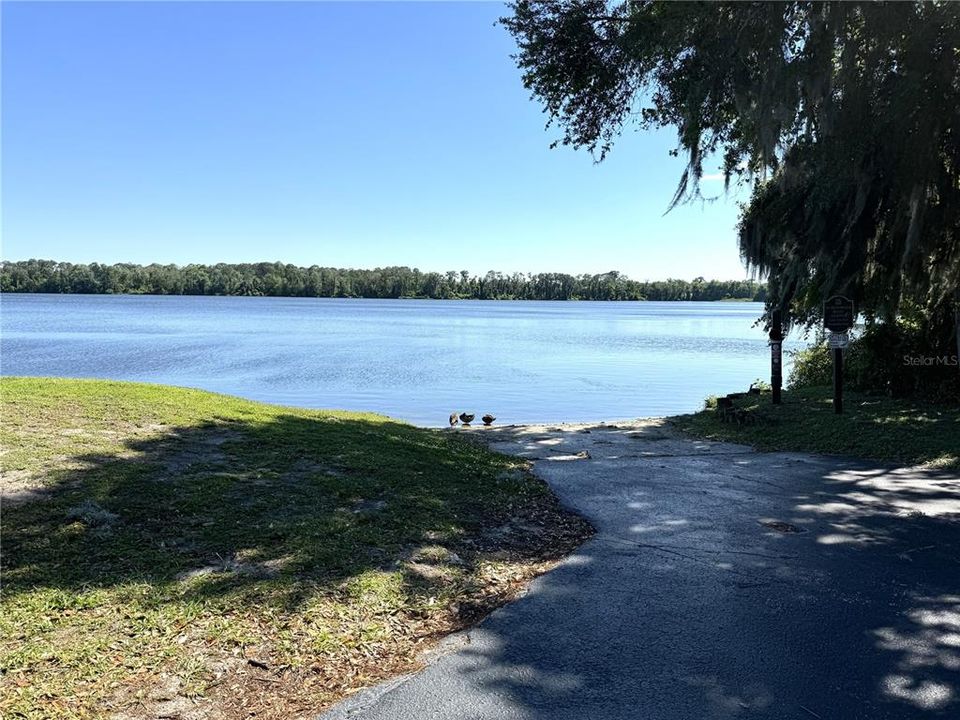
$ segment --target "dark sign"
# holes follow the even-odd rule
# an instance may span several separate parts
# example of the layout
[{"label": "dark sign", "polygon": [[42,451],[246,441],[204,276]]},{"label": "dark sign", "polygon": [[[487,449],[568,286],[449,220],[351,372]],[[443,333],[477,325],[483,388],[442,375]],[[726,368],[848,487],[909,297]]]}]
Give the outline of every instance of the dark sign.
[{"label": "dark sign", "polygon": [[833,296],[824,303],[823,315],[825,328],[835,332],[843,332],[850,329],[854,324],[854,309],[852,301],[842,296]]}]

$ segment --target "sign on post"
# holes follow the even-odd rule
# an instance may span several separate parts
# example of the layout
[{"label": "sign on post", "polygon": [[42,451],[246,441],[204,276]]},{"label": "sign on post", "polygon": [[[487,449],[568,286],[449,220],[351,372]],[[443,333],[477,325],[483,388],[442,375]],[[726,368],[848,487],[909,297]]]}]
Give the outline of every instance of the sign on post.
[{"label": "sign on post", "polygon": [[833,401],[835,413],[842,414],[843,410],[842,394],[843,386],[842,370],[843,364],[843,350],[849,343],[848,331],[853,327],[855,315],[854,308],[852,301],[842,296],[832,296],[825,301],[823,310],[824,328],[829,331],[828,345],[831,349],[833,357],[833,376],[834,394]]},{"label": "sign on post", "polygon": [[824,303],[824,309],[823,313],[824,321],[824,327],[828,330],[841,333],[849,330],[854,324],[854,307],[852,301],[842,296],[833,296]]},{"label": "sign on post", "polygon": [[848,332],[839,332],[829,331],[827,336],[828,346],[831,349],[844,349],[849,345],[850,339]]}]

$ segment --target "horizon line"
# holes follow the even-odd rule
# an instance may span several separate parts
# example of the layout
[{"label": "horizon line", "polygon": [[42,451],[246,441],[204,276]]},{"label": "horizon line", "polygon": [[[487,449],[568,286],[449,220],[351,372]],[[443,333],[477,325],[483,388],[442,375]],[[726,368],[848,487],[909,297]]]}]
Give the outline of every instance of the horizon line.
[{"label": "horizon line", "polygon": [[58,264],[83,265],[102,265],[106,266],[125,265],[145,267],[152,265],[181,268],[192,266],[214,267],[218,265],[278,265],[291,266],[301,269],[319,268],[346,271],[361,271],[368,272],[381,270],[405,268],[413,272],[444,275],[452,272],[459,274],[467,271],[471,276],[480,278],[489,273],[497,273],[508,276],[517,275],[531,276],[548,274],[567,275],[572,277],[605,275],[616,273],[628,280],[635,282],[660,282],[671,281],[692,282],[699,278],[706,282],[750,282],[762,284],[766,281],[758,277],[727,278],[699,276],[688,279],[680,277],[645,278],[639,279],[622,270],[612,269],[601,272],[573,272],[550,270],[531,271],[515,270],[510,271],[493,269],[478,271],[466,269],[424,270],[414,265],[392,264],[361,267],[352,266],[323,265],[316,263],[306,265],[280,260],[193,262],[182,263],[157,261],[146,263],[127,261],[106,262],[93,260],[86,262],[33,257],[18,259],[0,258],[0,263],[52,262]]}]

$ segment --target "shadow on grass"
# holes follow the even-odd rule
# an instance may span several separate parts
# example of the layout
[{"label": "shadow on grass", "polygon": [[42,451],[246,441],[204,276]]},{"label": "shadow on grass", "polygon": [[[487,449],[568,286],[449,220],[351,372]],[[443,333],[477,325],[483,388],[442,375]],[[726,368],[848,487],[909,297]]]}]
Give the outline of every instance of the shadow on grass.
[{"label": "shadow on grass", "polygon": [[[267,595],[288,609],[297,607],[305,595],[374,569],[392,569],[416,547],[425,544],[456,548],[458,553],[485,551],[482,539],[465,547],[463,540],[480,534],[485,525],[503,523],[520,498],[548,496],[509,461],[438,433],[396,423],[280,415],[261,422],[218,421],[201,427],[168,428],[155,437],[128,442],[118,453],[68,458],[70,469],[51,472],[36,500],[3,508],[4,588],[8,596],[40,587],[75,591],[143,583],[176,590],[179,599],[204,599],[228,594]],[[534,556],[544,553],[542,545],[521,542],[501,550]],[[431,584],[429,576],[407,574],[407,581],[418,587]]]},{"label": "shadow on grass", "polygon": [[[59,417],[42,402],[24,405],[13,424],[15,479],[21,495],[3,504],[3,614],[0,618],[0,714],[14,716],[223,717],[304,718],[356,689],[416,668],[429,641],[478,620],[513,596],[524,582],[579,544],[591,529],[583,520],[564,509],[543,483],[528,475],[524,462],[492,453],[449,432],[427,430],[379,418],[290,411],[209,396],[143,386],[112,395],[93,388]],[[148,418],[205,418],[195,424],[150,424]],[[180,396],[185,411],[169,405]]]},{"label": "shadow on grass", "polygon": [[932,463],[945,468],[960,469],[960,408],[951,403],[937,404],[915,400],[873,396],[854,392],[845,392],[843,415],[837,415],[832,407],[832,388],[806,387],[784,391],[782,405],[772,405],[769,394],[751,395],[733,400],[733,409],[722,415],[717,413],[713,399],[708,400],[708,409],[673,419],[676,426],[692,435],[753,445],[760,449],[778,451],[801,451],[853,456],[907,464]]}]

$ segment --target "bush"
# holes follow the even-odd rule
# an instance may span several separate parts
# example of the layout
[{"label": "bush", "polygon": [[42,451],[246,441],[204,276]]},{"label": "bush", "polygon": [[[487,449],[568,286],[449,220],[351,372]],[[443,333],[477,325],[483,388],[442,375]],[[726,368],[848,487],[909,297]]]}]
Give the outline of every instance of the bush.
[{"label": "bush", "polygon": [[[885,394],[894,397],[918,397],[941,402],[954,403],[960,401],[960,369],[957,365],[956,348],[949,338],[938,341],[914,323],[869,323],[851,342],[844,354],[844,381],[850,388],[864,392]],[[798,388],[832,385],[832,357],[825,340],[820,336],[810,347],[793,353],[794,362],[789,381],[790,388]]]},{"label": "bush", "polygon": [[804,349],[791,352],[793,363],[788,382],[789,388],[801,388],[832,385],[832,360],[830,352],[825,340],[820,336],[815,343]]}]

